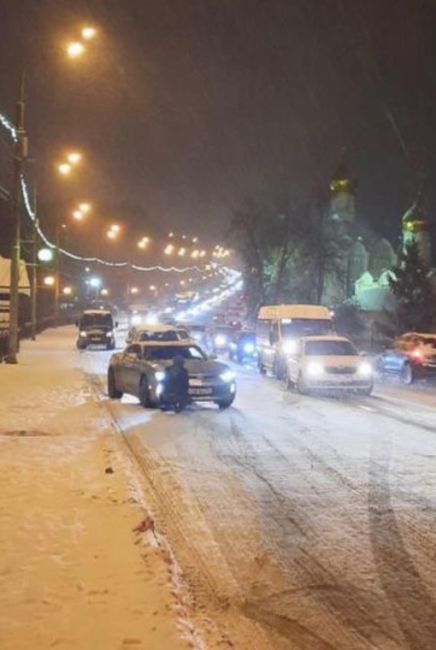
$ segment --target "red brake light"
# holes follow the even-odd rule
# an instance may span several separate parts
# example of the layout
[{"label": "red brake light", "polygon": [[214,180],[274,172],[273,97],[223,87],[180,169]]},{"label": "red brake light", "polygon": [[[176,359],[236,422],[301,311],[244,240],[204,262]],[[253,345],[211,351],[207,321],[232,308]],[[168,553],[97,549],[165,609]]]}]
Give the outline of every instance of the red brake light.
[{"label": "red brake light", "polygon": [[422,352],[418,347],[411,352],[411,357],[412,355],[413,359],[419,362],[423,361],[424,357],[424,356]]}]

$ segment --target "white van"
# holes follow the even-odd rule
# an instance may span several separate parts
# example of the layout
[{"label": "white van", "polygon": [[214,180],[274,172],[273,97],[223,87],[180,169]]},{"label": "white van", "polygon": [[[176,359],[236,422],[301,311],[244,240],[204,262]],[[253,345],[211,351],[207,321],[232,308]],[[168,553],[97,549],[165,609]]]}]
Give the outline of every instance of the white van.
[{"label": "white van", "polygon": [[269,370],[278,378],[282,379],[286,378],[287,370],[287,355],[292,352],[296,345],[297,340],[305,336],[330,334],[334,332],[334,328],[331,311],[324,306],[314,305],[296,305],[287,305],[265,306],[259,310],[256,331],[256,336],[258,352],[258,366],[261,374]]}]

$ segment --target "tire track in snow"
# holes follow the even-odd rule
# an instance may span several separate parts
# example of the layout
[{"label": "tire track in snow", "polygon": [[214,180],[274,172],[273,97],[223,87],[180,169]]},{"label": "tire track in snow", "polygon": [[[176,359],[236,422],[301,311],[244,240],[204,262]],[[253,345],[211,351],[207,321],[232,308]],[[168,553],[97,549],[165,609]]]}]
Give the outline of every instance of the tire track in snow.
[{"label": "tire track in snow", "polygon": [[391,488],[389,483],[392,441],[374,439],[370,462],[370,490],[368,504],[370,519],[370,531],[372,545],[380,579],[398,623],[411,650],[434,650],[436,643],[436,602],[425,585],[404,542],[391,500]]},{"label": "tire track in snow", "polygon": [[[353,648],[364,648],[385,647],[373,644],[382,641],[391,643],[390,647],[400,647],[393,633],[389,633],[386,628],[386,621],[379,621],[379,610],[386,605],[382,597],[359,588],[335,575],[305,549],[304,539],[293,549],[289,544],[288,535],[292,535],[292,529],[284,532],[283,556],[299,567],[302,573],[301,578],[302,586],[296,588],[302,597],[309,595],[317,600],[349,629],[356,633],[356,644]],[[297,528],[310,547],[310,537],[314,535],[314,528],[310,524],[308,512],[298,513],[292,497],[285,495],[274,486],[272,479],[262,474],[262,455],[255,452],[243,431],[247,431],[247,424],[242,416],[231,414],[231,431],[240,445],[239,456],[233,456],[233,462],[251,472],[278,501],[277,512],[272,511],[270,498],[266,497],[265,501],[270,510],[264,516],[272,518],[279,524],[290,523],[292,528]],[[243,610],[262,622],[266,622],[302,649],[340,647],[330,645],[319,636],[288,615],[279,615],[271,609],[271,599],[278,601],[278,606],[284,595],[281,591],[257,602],[247,601]],[[314,453],[293,434],[292,439],[296,446],[312,460],[316,459],[333,479],[344,485],[349,490],[357,491],[356,487],[339,472]],[[275,455],[275,462],[280,461],[289,472],[295,471],[296,467],[288,457],[275,447],[269,438],[261,434],[264,442]],[[357,534],[366,534],[361,525],[355,524]],[[260,618],[256,618],[256,611],[260,605]],[[271,466],[263,467],[265,473],[271,470]],[[359,490],[360,495],[365,498],[364,490]],[[288,556],[292,549],[293,556]],[[298,522],[305,521],[304,525]]]}]

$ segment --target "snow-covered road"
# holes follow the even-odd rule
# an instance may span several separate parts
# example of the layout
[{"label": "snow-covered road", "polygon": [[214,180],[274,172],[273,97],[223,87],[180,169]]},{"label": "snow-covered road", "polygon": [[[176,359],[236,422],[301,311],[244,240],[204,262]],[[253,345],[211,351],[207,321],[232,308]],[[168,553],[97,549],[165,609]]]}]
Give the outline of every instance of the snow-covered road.
[{"label": "snow-covered road", "polygon": [[[224,412],[199,406],[178,416],[143,410],[133,399],[105,402],[143,472],[158,525],[171,544],[184,571],[204,627],[220,629],[222,647],[256,650],[267,648],[278,650],[434,650],[436,646],[436,391],[393,386],[378,390],[372,398],[343,400],[298,396],[272,379],[258,376],[251,368],[239,368],[238,377],[239,392],[234,407]],[[109,353],[90,351],[81,355],[83,367],[96,384],[102,387]]]}]

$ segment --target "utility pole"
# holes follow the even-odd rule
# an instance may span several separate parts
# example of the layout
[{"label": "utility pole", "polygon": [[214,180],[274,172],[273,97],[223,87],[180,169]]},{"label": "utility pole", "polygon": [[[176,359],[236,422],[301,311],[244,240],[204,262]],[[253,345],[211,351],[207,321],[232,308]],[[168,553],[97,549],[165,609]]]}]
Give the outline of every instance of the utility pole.
[{"label": "utility pole", "polygon": [[38,262],[37,253],[38,236],[37,232],[38,228],[37,195],[36,184],[35,183],[34,194],[34,213],[35,217],[33,223],[32,252],[32,273],[31,296],[31,339],[36,341],[37,325],[37,266]]},{"label": "utility pole", "polygon": [[61,228],[61,224],[59,215],[57,215],[56,226],[55,244],[56,244],[55,272],[55,285],[54,308],[54,327],[57,327],[59,323],[59,309],[60,287],[60,248]]},{"label": "utility pole", "polygon": [[21,240],[21,222],[22,192],[21,183],[23,172],[23,166],[27,151],[27,141],[24,128],[25,118],[25,104],[24,89],[25,81],[23,64],[21,64],[20,78],[16,108],[16,140],[14,148],[14,162],[13,187],[11,199],[12,215],[15,226],[15,232],[11,255],[10,276],[9,334],[8,351],[5,362],[16,365],[19,346],[19,299]]}]

